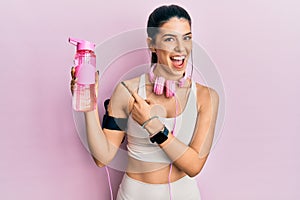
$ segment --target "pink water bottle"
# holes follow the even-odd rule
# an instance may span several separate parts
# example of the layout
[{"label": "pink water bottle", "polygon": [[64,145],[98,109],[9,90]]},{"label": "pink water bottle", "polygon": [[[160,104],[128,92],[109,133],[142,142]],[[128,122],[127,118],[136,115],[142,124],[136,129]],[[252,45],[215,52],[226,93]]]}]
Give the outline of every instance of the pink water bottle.
[{"label": "pink water bottle", "polygon": [[74,61],[75,67],[75,76],[77,79],[76,83],[74,87],[72,103],[73,109],[77,111],[81,111],[85,112],[94,110],[96,108],[97,100],[96,102],[95,83],[96,61],[96,56],[94,52],[95,44],[84,40],[69,38],[70,43],[76,46],[76,53]]}]

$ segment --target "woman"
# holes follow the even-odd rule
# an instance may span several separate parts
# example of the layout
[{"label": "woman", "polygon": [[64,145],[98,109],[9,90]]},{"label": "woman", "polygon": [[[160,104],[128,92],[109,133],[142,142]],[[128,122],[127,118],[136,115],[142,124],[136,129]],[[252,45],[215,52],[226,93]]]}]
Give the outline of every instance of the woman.
[{"label": "woman", "polygon": [[149,48],[152,53],[152,60],[150,72],[130,80],[121,83],[115,88],[108,105],[107,112],[101,128],[97,107],[94,111],[84,113],[87,129],[87,138],[90,150],[98,166],[107,165],[114,157],[125,135],[128,141],[128,167],[119,188],[117,200],[138,199],[148,200],[159,199],[190,199],[195,200],[200,198],[200,193],[195,179],[191,178],[199,174],[207,159],[212,143],[218,108],[218,95],[213,89],[196,83],[185,75],[188,59],[191,53],[192,47],[191,19],[188,13],[181,7],[174,5],[162,6],[154,10],[149,17],[147,28],[148,36],[147,40]]}]

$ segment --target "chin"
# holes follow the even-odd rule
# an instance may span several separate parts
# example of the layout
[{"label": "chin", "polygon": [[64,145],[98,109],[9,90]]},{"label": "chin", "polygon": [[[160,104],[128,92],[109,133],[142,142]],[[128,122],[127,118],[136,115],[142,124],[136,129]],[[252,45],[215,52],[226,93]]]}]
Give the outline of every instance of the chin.
[{"label": "chin", "polygon": [[184,63],[180,66],[173,66],[175,65],[171,64],[173,70],[184,73],[186,69],[187,64],[185,63]]}]

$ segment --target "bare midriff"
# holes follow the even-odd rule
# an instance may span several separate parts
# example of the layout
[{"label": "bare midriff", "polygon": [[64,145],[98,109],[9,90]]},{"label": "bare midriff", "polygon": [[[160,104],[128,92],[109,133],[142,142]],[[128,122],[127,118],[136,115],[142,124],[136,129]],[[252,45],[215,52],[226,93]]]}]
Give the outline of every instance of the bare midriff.
[{"label": "bare midriff", "polygon": [[[152,184],[164,184],[169,182],[170,164],[168,163],[162,163],[146,162],[137,160],[133,158],[129,157],[127,172],[126,172],[128,176],[136,180]],[[174,165],[172,165],[172,169],[170,178],[170,182],[174,182],[174,181],[178,180],[186,175],[184,172],[179,169]]]}]

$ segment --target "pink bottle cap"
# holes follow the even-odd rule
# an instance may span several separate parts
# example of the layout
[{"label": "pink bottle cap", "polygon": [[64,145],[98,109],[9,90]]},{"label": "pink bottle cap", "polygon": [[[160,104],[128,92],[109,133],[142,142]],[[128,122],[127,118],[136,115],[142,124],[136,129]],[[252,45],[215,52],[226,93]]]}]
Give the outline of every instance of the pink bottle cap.
[{"label": "pink bottle cap", "polygon": [[77,51],[80,50],[89,50],[94,51],[95,49],[95,44],[85,40],[78,39],[72,38],[70,36],[69,41],[69,42],[77,47]]}]

